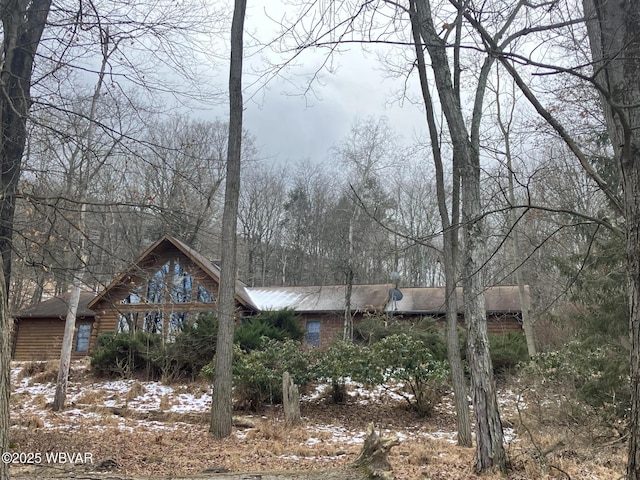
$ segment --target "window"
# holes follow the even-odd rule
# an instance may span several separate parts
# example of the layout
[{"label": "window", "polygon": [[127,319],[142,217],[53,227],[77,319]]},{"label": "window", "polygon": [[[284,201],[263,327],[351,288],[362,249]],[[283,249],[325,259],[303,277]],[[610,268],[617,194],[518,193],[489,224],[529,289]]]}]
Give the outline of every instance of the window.
[{"label": "window", "polygon": [[75,348],[75,352],[80,353],[87,353],[89,349],[89,345],[92,326],[91,324],[79,324],[77,327],[76,339]]},{"label": "window", "polygon": [[171,288],[171,301],[175,303],[188,303],[192,301],[193,283],[193,277],[181,267],[177,262],[174,266],[173,278]]},{"label": "window", "polygon": [[158,334],[162,333],[163,329],[163,311],[149,311],[144,313],[144,318],[142,328],[142,330],[146,332]]},{"label": "window", "polygon": [[211,294],[204,286],[200,285],[198,285],[197,292],[197,301],[200,302],[206,303],[210,303],[214,302],[214,298]]},{"label": "window", "polygon": [[306,321],[306,343],[311,346],[320,347],[320,339],[321,325],[320,321]]}]

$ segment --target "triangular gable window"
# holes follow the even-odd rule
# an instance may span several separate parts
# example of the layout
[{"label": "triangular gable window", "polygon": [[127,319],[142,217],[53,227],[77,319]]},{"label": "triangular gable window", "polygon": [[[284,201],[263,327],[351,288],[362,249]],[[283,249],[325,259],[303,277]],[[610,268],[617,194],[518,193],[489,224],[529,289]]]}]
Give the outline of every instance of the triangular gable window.
[{"label": "triangular gable window", "polygon": [[129,294],[120,301],[122,307],[119,313],[118,326],[118,332],[142,330],[151,333],[163,334],[165,341],[171,342],[177,332],[181,331],[184,325],[194,322],[197,318],[200,312],[210,311],[216,307],[211,305],[193,306],[194,303],[210,304],[215,303],[216,299],[209,289],[200,283],[204,280],[207,287],[212,283],[205,275],[195,276],[175,259],[164,264],[156,270],[152,270],[146,283],[137,285],[132,280],[129,286]]},{"label": "triangular gable window", "polygon": [[145,286],[132,286],[131,292],[120,302],[123,304],[137,304],[145,302],[151,304],[155,304],[172,303],[176,304],[197,302],[204,303],[210,303],[215,302],[215,298],[206,287],[194,281],[194,277],[177,262],[168,262],[153,274]]}]

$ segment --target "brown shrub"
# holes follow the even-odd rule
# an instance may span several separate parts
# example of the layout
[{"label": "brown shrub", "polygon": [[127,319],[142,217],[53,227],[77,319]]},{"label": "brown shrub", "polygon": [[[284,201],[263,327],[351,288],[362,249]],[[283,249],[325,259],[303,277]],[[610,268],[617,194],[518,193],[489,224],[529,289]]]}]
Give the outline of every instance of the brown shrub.
[{"label": "brown shrub", "polygon": [[140,382],[136,380],[131,386],[125,397],[125,401],[129,402],[142,395],[146,394],[146,388]]}]

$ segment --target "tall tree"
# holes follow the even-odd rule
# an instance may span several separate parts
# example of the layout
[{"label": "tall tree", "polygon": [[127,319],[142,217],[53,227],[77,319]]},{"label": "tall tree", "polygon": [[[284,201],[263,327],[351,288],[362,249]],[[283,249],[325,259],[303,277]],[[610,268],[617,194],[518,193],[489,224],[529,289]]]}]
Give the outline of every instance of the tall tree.
[{"label": "tall tree", "polygon": [[[430,137],[432,155],[436,173],[436,194],[443,235],[442,261],[445,277],[445,287],[446,343],[454,393],[458,434],[458,444],[465,447],[472,447],[470,411],[467,399],[467,387],[460,352],[458,333],[457,265],[459,254],[460,186],[459,170],[457,165],[453,165],[453,183],[451,205],[451,214],[447,206],[444,176],[444,169],[439,137],[439,130],[436,123],[433,103],[427,76],[426,63],[421,38],[421,30],[416,9],[415,2],[411,2],[410,8],[412,32],[416,54],[418,71],[422,94]],[[460,105],[459,91],[455,89],[458,105]]]},{"label": "tall tree", "polygon": [[503,444],[503,434],[488,343],[483,272],[486,254],[484,224],[480,191],[480,157],[479,132],[487,74],[493,61],[489,56],[483,64],[476,89],[471,127],[467,129],[457,90],[456,71],[452,73],[444,39],[440,38],[434,24],[430,0],[415,0],[415,13],[420,36],[429,54],[436,85],[453,148],[454,164],[459,170],[462,183],[461,205],[462,211],[461,219],[464,243],[463,270],[464,313],[468,336],[467,347],[471,378],[471,386],[475,417],[476,445],[476,470],[480,472],[495,468],[506,472],[506,456]]},{"label": "tall tree", "polygon": [[229,100],[230,106],[228,150],[224,208],[223,212],[221,264],[218,309],[218,329],[210,431],[215,438],[226,438],[232,433],[232,370],[233,340],[235,316],[235,289],[237,262],[237,223],[240,187],[243,106],[242,83],[243,43],[244,23],[246,8],[246,0],[235,0],[231,32],[231,53],[229,83]]},{"label": "tall tree", "polygon": [[[112,149],[108,149],[103,156],[99,155],[95,148],[96,117],[99,102],[102,96],[102,91],[109,57],[116,51],[111,45],[112,40],[108,28],[100,31],[102,59],[97,81],[90,103],[89,112],[86,119],[88,123],[82,135],[77,139],[76,149],[78,165],[74,168],[70,168],[70,176],[77,174],[76,190],[74,195],[77,202],[78,213],[72,221],[75,232],[74,239],[69,239],[70,249],[74,256],[72,270],[72,278],[68,308],[65,323],[58,375],[52,409],[57,412],[64,408],[67,390],[77,313],[88,257],[86,242],[86,221],[87,197],[90,179],[97,174],[107,160]],[[116,139],[113,144],[117,144],[120,140]],[[92,158],[100,159],[93,163]],[[73,178],[68,178],[70,184]]]},{"label": "tall tree", "polygon": [[606,123],[622,181],[626,239],[631,351],[630,370],[632,399],[631,408],[629,450],[627,469],[627,480],[640,480],[640,81],[640,0],[626,0],[618,2],[593,0],[584,0],[583,3],[593,60],[594,76],[605,113]]},{"label": "tall tree", "polygon": [[337,185],[336,176],[323,164],[313,165],[306,161],[301,163],[294,173],[291,187],[284,207],[285,211],[283,226],[283,246],[280,258],[282,285],[301,285],[306,284],[324,285],[330,277],[333,282],[329,256],[331,240],[334,236],[332,228],[339,189]]},{"label": "tall tree", "polygon": [[[496,93],[497,122],[504,141],[504,155],[506,162],[507,175],[508,179],[507,186],[507,196],[510,207],[509,212],[508,226],[513,254],[513,267],[517,285],[521,310],[521,315],[529,356],[534,357],[537,352],[529,304],[521,267],[520,233],[517,226],[518,220],[518,213],[516,209],[516,202],[514,180],[514,172],[511,142],[511,130],[516,103],[514,99],[510,108],[503,119],[501,99],[501,92],[498,85]],[[499,84],[500,77],[499,72],[496,76]]]},{"label": "tall tree", "polygon": [[372,271],[384,269],[383,264],[391,266],[383,274],[385,278],[398,267],[393,266],[393,253],[388,232],[380,228],[380,223],[386,220],[391,201],[384,190],[382,179],[385,171],[389,171],[397,158],[396,136],[390,127],[386,118],[382,117],[377,119],[356,120],[352,126],[350,136],[335,149],[340,161],[345,170],[348,184],[343,187],[345,190],[337,206],[337,211],[334,217],[338,242],[335,246],[336,270],[342,274],[345,287],[345,298],[343,338],[346,342],[353,340],[353,321],[351,307],[352,286],[357,277],[365,281],[375,281],[372,277]]},{"label": "tall tree", "polygon": [[239,217],[246,255],[245,267],[241,278],[251,286],[274,284],[276,280],[272,267],[277,245],[282,239],[280,233],[283,220],[287,178],[285,169],[257,164],[243,171],[243,186],[240,197]]},{"label": "tall tree", "polygon": [[[26,126],[27,116],[32,104],[31,93],[31,81],[36,53],[51,6],[51,0],[35,0],[31,2],[24,2],[16,0],[3,0],[0,4],[0,14],[2,21],[3,46],[0,70],[0,192],[0,250],[2,257],[2,286],[0,290],[0,382],[0,452],[6,452],[9,446],[8,431],[9,424],[10,356],[9,339],[11,332],[7,293],[9,289],[13,245],[12,241],[16,196],[27,132]],[[4,480],[9,478],[8,464],[0,461],[0,479]]]}]

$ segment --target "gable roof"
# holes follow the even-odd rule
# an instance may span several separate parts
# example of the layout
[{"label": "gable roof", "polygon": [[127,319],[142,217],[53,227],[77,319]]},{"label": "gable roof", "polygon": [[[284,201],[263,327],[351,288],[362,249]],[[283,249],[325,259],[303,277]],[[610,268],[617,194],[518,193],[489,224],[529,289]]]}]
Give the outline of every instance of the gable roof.
[{"label": "gable roof", "polygon": [[[172,246],[177,249],[219,284],[220,274],[220,270],[215,264],[198,252],[187,245],[183,242],[169,235],[165,235],[151,245],[124,271],[120,274],[91,301],[88,307],[93,307],[108,296],[113,289],[123,284],[128,276],[137,276],[140,269],[147,263],[153,263],[153,253],[162,251]],[[236,299],[242,304],[250,308],[256,309],[245,291],[245,284],[236,279]]]},{"label": "gable roof", "polygon": [[[70,293],[68,292],[62,295],[57,296],[32,306],[22,311],[15,315],[15,319],[34,319],[57,318],[65,321],[68,309]],[[95,293],[87,291],[81,291],[76,317],[80,317],[91,318],[95,317],[95,312],[88,307],[89,303],[95,298]]]}]

